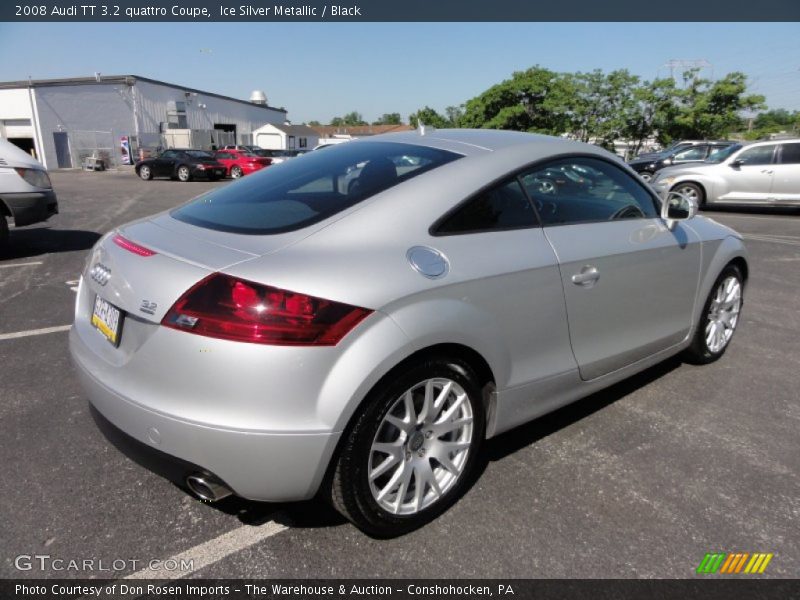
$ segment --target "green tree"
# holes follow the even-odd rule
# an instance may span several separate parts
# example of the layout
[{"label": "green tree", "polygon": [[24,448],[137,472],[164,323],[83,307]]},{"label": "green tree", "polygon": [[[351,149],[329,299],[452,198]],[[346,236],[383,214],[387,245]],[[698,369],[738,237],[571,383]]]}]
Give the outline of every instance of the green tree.
[{"label": "green tree", "polygon": [[402,124],[402,119],[400,113],[384,113],[380,118],[372,123],[374,125],[398,125]]},{"label": "green tree", "polygon": [[626,139],[630,141],[629,152],[634,156],[640,152],[645,141],[663,130],[665,124],[674,119],[677,109],[675,102],[677,90],[674,80],[670,77],[640,84],[634,87],[632,91],[633,104],[621,134]]},{"label": "green tree", "polygon": [[723,138],[741,126],[740,112],[753,111],[765,108],[763,95],[747,94],[746,76],[740,72],[733,72],[716,81],[700,78],[697,70],[690,70],[683,74],[684,88],[677,92],[677,111],[674,119],[664,122],[662,134],[664,141],[681,138],[690,139]]},{"label": "green tree", "polygon": [[493,86],[478,96],[465,103],[461,123],[462,127],[507,129],[555,134],[565,132],[570,129],[574,83],[570,78],[541,67],[536,66],[524,71],[513,73],[511,78]]},{"label": "green tree", "polygon": [[462,127],[461,123],[464,115],[464,105],[457,106],[450,106],[446,107],[445,111],[447,120],[450,124],[450,126],[455,128]]},{"label": "green tree", "polygon": [[417,128],[420,120],[426,125],[435,127],[436,128],[445,128],[452,127],[448,120],[433,109],[428,106],[425,106],[409,116],[409,122],[412,127]]},{"label": "green tree", "polygon": [[313,127],[317,126],[321,126],[321,124],[320,122],[316,120],[311,120],[313,121],[309,121],[308,125]]},{"label": "green tree", "polygon": [[365,121],[360,113],[356,111],[353,111],[341,117],[336,117],[331,120],[330,125],[337,126],[355,126],[365,125],[369,124]]}]

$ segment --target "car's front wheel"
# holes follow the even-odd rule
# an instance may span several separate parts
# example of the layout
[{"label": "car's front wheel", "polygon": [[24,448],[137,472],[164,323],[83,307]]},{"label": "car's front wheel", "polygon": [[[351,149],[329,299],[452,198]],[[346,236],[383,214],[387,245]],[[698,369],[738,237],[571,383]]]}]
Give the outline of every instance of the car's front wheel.
[{"label": "car's front wheel", "polygon": [[686,183],[681,183],[673,187],[670,191],[677,192],[695,201],[699,208],[705,208],[705,194],[703,189],[699,185],[688,182]]},{"label": "car's front wheel", "polygon": [[348,432],[338,457],[331,485],[331,498],[337,510],[368,534],[383,537],[401,535],[417,528],[444,512],[463,492],[475,465],[485,430],[485,421],[480,389],[472,369],[463,361],[441,357],[421,360],[384,379],[370,393],[361,412]]},{"label": "car's front wheel", "polygon": [[243,170],[239,167],[238,166],[234,166],[231,170],[230,172],[231,178],[236,179],[241,178],[243,175]]},{"label": "car's front wheel", "polygon": [[703,308],[696,332],[691,345],[687,350],[685,355],[688,361],[697,364],[707,364],[720,358],[728,347],[739,321],[739,317],[743,301],[743,277],[739,267],[729,263],[723,270],[715,282]]}]

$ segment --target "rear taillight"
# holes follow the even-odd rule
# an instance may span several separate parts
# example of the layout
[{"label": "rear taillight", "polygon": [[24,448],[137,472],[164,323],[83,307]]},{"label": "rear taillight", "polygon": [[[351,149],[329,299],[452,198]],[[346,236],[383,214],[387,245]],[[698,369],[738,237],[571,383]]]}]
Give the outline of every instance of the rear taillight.
[{"label": "rear taillight", "polygon": [[186,292],[171,308],[161,322],[164,326],[205,336],[236,341],[275,345],[300,345],[333,346],[373,311],[366,309],[239,279],[218,272],[205,278]]},{"label": "rear taillight", "polygon": [[120,247],[128,251],[143,257],[149,257],[158,253],[129,240],[120,234],[116,234],[112,239],[113,242]]}]

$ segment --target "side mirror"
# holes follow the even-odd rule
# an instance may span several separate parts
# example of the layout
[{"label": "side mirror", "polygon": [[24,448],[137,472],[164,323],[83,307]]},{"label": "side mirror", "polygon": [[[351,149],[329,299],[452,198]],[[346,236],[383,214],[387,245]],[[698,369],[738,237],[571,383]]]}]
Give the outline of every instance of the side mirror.
[{"label": "side mirror", "polygon": [[677,222],[687,220],[693,218],[698,213],[698,205],[695,200],[681,193],[673,191],[669,193],[666,200],[662,203],[661,218],[666,222],[668,229],[673,230]]},{"label": "side mirror", "polygon": [[738,169],[744,164],[743,161],[737,159],[728,164],[730,165],[729,166],[734,169]]}]

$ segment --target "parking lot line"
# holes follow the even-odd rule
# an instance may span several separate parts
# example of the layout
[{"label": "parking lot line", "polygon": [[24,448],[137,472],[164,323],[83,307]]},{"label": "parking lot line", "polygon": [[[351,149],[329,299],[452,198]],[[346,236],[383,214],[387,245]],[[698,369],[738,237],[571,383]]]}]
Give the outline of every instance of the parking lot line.
[{"label": "parking lot line", "polygon": [[780,237],[763,234],[744,234],[743,239],[779,244],[796,246],[800,246],[800,238],[790,238],[787,236],[782,236]]},{"label": "parking lot line", "polygon": [[43,261],[33,261],[35,262],[22,263],[0,264],[0,269],[9,268],[13,268],[30,266],[34,266],[43,264]]},{"label": "parking lot line", "polygon": [[188,561],[192,561],[192,571],[168,570],[146,568],[122,578],[126,580],[155,579],[179,579],[193,574],[199,570],[258,543],[287,529],[285,525],[278,523],[273,520],[258,526],[244,525],[185,551],[158,562],[159,565],[184,564]]},{"label": "parking lot line", "polygon": [[37,329],[23,331],[10,333],[0,334],[0,341],[19,338],[53,333],[67,331],[71,328],[71,325],[62,325],[64,326],[59,326]]}]

